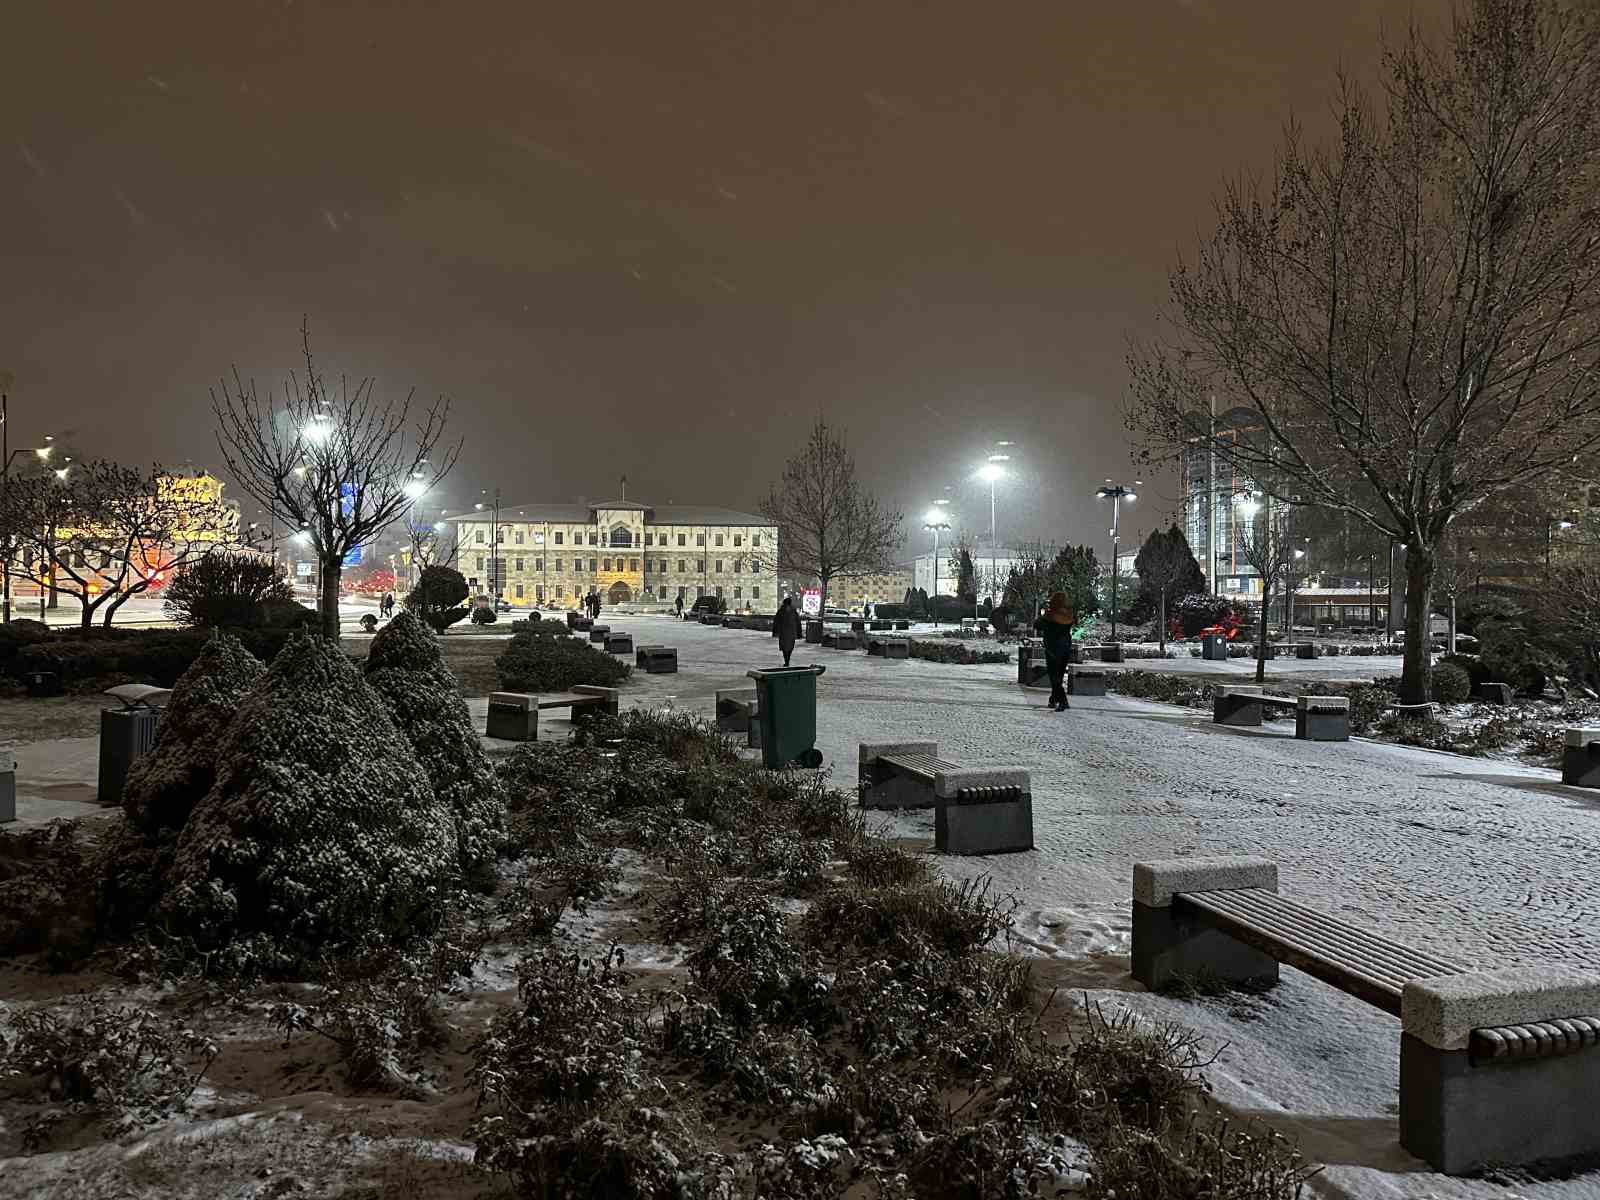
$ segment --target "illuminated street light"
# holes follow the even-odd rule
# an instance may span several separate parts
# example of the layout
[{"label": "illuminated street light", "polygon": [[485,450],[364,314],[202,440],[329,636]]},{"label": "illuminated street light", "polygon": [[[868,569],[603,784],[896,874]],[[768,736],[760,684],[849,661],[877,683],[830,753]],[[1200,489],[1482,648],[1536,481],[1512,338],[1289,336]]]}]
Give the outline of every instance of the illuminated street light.
[{"label": "illuminated street light", "polygon": [[[1102,487],[1097,489],[1096,496],[1102,499],[1110,498],[1113,502],[1113,520],[1110,532],[1112,543],[1112,553],[1110,566],[1112,587],[1112,640],[1116,641],[1118,610],[1118,554],[1120,539],[1119,526],[1120,504],[1123,500],[1134,501],[1138,494],[1133,487],[1114,483],[1108,479]],[[1142,487],[1142,481],[1135,482]]]},{"label": "illuminated street light", "polygon": [[930,598],[930,607],[935,627],[938,627],[937,607],[939,554],[939,536],[941,531],[948,531],[951,527],[946,518],[946,513],[941,506],[949,504],[948,500],[936,500],[925,516],[923,528],[933,533],[933,592]]},{"label": "illuminated street light", "polygon": [[403,489],[406,495],[414,501],[425,495],[428,489],[426,481],[416,478],[412,478],[406,482]]}]

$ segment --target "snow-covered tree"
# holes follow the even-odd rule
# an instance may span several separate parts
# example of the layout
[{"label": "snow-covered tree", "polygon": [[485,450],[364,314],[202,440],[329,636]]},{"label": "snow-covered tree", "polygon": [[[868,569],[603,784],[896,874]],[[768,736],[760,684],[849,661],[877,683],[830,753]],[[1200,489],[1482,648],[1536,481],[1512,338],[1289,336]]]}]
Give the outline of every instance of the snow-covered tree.
[{"label": "snow-covered tree", "polygon": [[489,872],[504,836],[505,808],[496,778],[481,745],[471,717],[450,670],[444,665],[436,636],[416,613],[401,611],[375,636],[370,647],[364,673],[402,733],[408,737],[432,784],[436,798],[450,809],[455,824],[459,864],[464,877],[483,879]]},{"label": "snow-covered tree", "polygon": [[161,913],[170,934],[188,939],[225,969],[283,971],[330,954],[370,951],[409,939],[432,926],[457,875],[455,825],[404,735],[396,728],[383,703],[331,639],[298,633],[288,642],[242,705],[217,749],[216,784],[196,806],[180,836]]}]

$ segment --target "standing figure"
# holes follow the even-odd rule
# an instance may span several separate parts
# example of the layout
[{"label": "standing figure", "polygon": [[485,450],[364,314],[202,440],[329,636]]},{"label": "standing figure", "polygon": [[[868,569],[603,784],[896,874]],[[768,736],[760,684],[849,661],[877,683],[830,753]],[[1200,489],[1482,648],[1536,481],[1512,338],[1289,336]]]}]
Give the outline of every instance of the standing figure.
[{"label": "standing figure", "polygon": [[684,604],[684,599],[682,591],[679,591],[674,602],[675,615],[681,620]]},{"label": "standing figure", "polygon": [[1071,657],[1072,633],[1076,615],[1069,606],[1064,592],[1058,591],[1051,595],[1046,610],[1035,623],[1034,628],[1042,637],[1046,654],[1047,672],[1052,686],[1048,706],[1058,712],[1070,707],[1063,683],[1063,678]]},{"label": "standing figure", "polygon": [[773,620],[773,636],[778,639],[785,666],[789,666],[794,647],[801,631],[801,624],[799,614],[794,608],[790,597],[785,597]]}]

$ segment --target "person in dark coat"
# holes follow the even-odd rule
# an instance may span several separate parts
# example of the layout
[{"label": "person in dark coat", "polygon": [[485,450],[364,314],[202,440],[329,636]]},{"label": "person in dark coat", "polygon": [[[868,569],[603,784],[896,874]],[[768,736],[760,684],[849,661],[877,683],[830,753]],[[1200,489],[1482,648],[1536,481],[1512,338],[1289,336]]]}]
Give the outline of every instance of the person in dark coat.
[{"label": "person in dark coat", "polygon": [[1033,625],[1043,639],[1046,656],[1047,670],[1051,685],[1049,707],[1058,712],[1070,707],[1063,683],[1064,674],[1071,657],[1072,633],[1076,615],[1069,605],[1064,592],[1058,591],[1052,594],[1045,611]]},{"label": "person in dark coat", "polygon": [[684,597],[681,591],[675,596],[674,607],[676,616],[681,620],[684,606]]},{"label": "person in dark coat", "polygon": [[801,622],[798,612],[794,609],[791,597],[785,597],[773,620],[773,636],[778,639],[785,666],[789,666],[793,650],[801,632]]}]

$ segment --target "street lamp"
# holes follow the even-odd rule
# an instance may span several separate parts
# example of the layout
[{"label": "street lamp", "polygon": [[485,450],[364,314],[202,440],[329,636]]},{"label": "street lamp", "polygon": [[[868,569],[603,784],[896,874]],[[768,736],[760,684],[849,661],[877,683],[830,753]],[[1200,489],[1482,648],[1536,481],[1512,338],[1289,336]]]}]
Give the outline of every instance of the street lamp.
[{"label": "street lamp", "polygon": [[[941,507],[933,507],[926,515],[923,529],[933,532],[933,591],[930,603],[934,626],[938,628],[937,609],[939,553],[939,536],[941,531],[948,531],[952,526],[944,519],[945,513]],[[935,501],[936,506],[947,503],[947,501]]]},{"label": "street lamp", "polygon": [[[1003,464],[1010,461],[1011,456],[1003,452],[1003,448],[1012,447],[1015,443],[1008,441],[996,442],[997,451],[988,455],[986,462],[979,468],[978,476],[990,484],[991,514],[991,621],[995,604],[993,593],[997,574],[996,483],[1007,474]],[[974,616],[978,616],[975,588],[975,607]]]},{"label": "street lamp", "polygon": [[[1102,487],[1097,490],[1096,496],[1101,499],[1110,498],[1113,502],[1113,520],[1109,535],[1112,540],[1111,571],[1112,593],[1112,641],[1116,641],[1118,609],[1118,551],[1120,539],[1119,525],[1120,503],[1125,499],[1131,502],[1137,498],[1137,491],[1132,487],[1113,483],[1108,479]],[[1136,481],[1136,485],[1142,485],[1142,481]]]},{"label": "street lamp", "polygon": [[[30,448],[19,448],[13,452],[8,445],[9,424],[7,418],[8,399],[5,393],[0,393],[0,519],[4,518],[7,497],[9,472],[12,462],[17,456],[28,452]],[[11,623],[11,584],[9,567],[14,548],[8,542],[0,552],[0,593],[4,593],[0,605],[0,622]],[[31,449],[41,462],[48,460],[53,450],[51,435],[45,435],[45,445]]]},{"label": "street lamp", "polygon": [[1547,584],[1550,576],[1553,539],[1553,532],[1558,529],[1563,531],[1572,528],[1574,523],[1569,519],[1547,519],[1545,564],[1545,578]]}]

